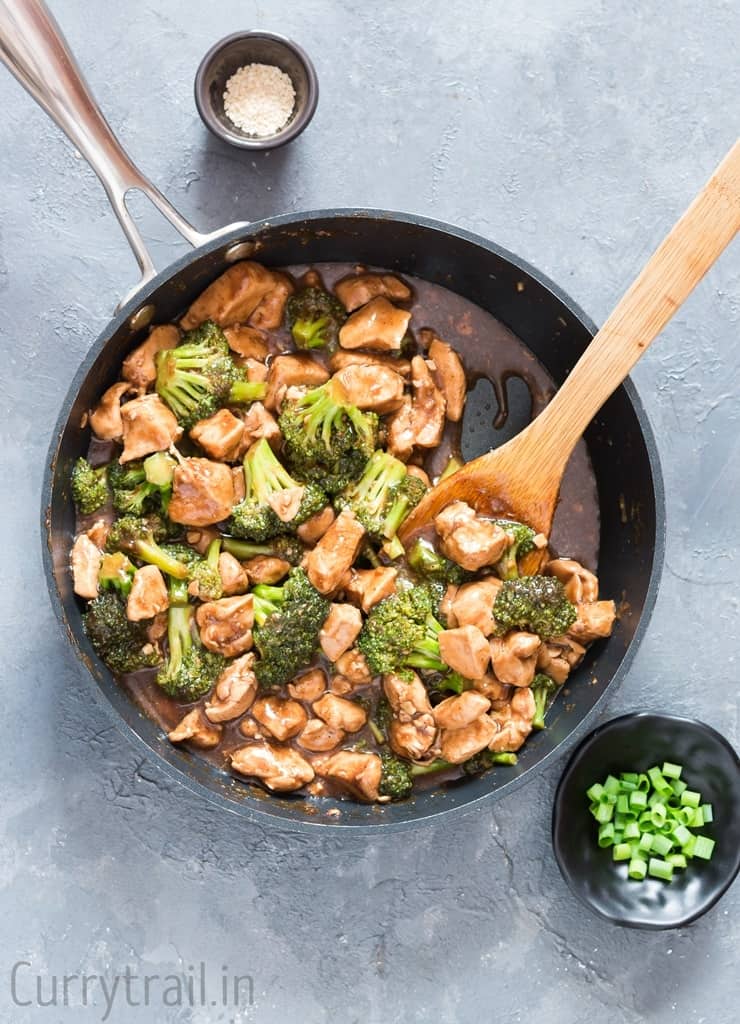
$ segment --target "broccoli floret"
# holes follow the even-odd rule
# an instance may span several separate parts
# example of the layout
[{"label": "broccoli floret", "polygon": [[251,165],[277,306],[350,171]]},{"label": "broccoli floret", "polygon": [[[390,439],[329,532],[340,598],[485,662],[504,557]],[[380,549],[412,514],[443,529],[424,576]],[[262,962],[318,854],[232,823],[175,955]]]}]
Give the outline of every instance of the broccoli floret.
[{"label": "broccoli floret", "polygon": [[545,716],[559,688],[558,684],[548,676],[542,673],[537,673],[531,685],[532,692],[535,702],[535,713],[532,720],[532,728],[540,730],[545,728]]},{"label": "broccoli floret", "polygon": [[[244,458],[245,497],[232,511],[229,527],[233,534],[260,543],[265,542],[283,533],[292,531],[324,507],[327,502],[326,493],[315,483],[302,485],[291,476],[275,455],[266,439],[261,439],[250,447]],[[282,493],[303,486],[302,497],[296,513],[289,522],[282,522],[270,504]]]},{"label": "broccoli floret", "polygon": [[515,765],[518,760],[517,755],[512,752],[493,752],[485,749],[463,763],[462,768],[465,774],[470,775],[477,775],[481,773],[496,764],[505,765]]},{"label": "broccoli floret", "polygon": [[147,563],[155,565],[163,572],[178,579],[186,579],[189,575],[188,566],[159,543],[164,537],[165,529],[160,518],[153,516],[142,518],[129,515],[117,520],[111,527],[106,542],[106,550],[112,553],[120,551]]},{"label": "broccoli floret", "polygon": [[413,779],[410,765],[393,754],[387,751],[382,751],[380,755],[382,767],[378,791],[381,796],[389,797],[393,801],[402,800],[409,795],[413,787]]},{"label": "broccoli floret", "polygon": [[496,519],[495,524],[502,528],[511,538],[511,542],[496,566],[496,570],[499,576],[504,580],[516,579],[519,575],[518,560],[534,549],[535,530],[524,524],[506,519]]},{"label": "broccoli floret", "polygon": [[171,578],[169,586],[170,605],[168,612],[168,658],[157,675],[157,683],[169,696],[186,703],[190,703],[204,696],[212,687],[226,664],[226,660],[221,655],[204,648],[194,634],[194,608],[188,603],[187,582]]},{"label": "broccoli floret", "polygon": [[300,349],[326,348],[330,351],[336,348],[339,329],[347,318],[347,314],[340,302],[332,295],[322,289],[314,287],[306,287],[291,296],[286,305],[286,321],[295,344]]},{"label": "broccoli floret", "polygon": [[222,542],[220,538],[215,538],[210,544],[205,558],[196,560],[190,567],[189,580],[197,584],[197,597],[203,601],[217,601],[223,596],[223,582],[219,570],[219,557]]},{"label": "broccoli floret", "polygon": [[131,588],[135,571],[135,567],[123,552],[107,553],[102,557],[98,575],[98,582],[102,590],[114,591],[120,594],[123,598],[127,598]]},{"label": "broccoli floret", "polygon": [[264,397],[266,390],[265,382],[249,382],[243,371],[236,367],[231,357],[227,340],[220,327],[209,320],[193,331],[187,332],[178,347],[159,351],[155,358],[157,370],[156,387],[157,393],[173,412],[184,429],[188,430],[199,420],[210,416],[228,402],[248,402]]},{"label": "broccoli floret", "polygon": [[317,482],[329,494],[336,494],[359,477],[376,447],[378,435],[378,416],[371,412],[363,412],[346,400],[333,377],[327,383],[286,400],[283,404],[279,420],[284,439],[286,458],[291,469],[300,480]]},{"label": "broccoli floret", "polygon": [[371,456],[358,480],[344,489],[335,499],[336,509],[351,508],[372,539],[381,543],[394,540],[398,529],[408,514],[419,502],[426,492],[426,487],[418,477],[408,474],[404,464],[389,453],[379,450]]},{"label": "broccoli floret", "polygon": [[76,462],[71,472],[71,491],[74,502],[79,512],[84,515],[93,513],[103,506],[108,500],[108,494],[106,466],[94,469],[86,459],[79,457]]},{"label": "broccoli floret", "polygon": [[563,585],[557,578],[549,576],[535,575],[503,582],[494,602],[493,614],[498,626],[498,632],[502,634],[512,629],[521,629],[536,633],[543,639],[549,639],[564,634],[577,619],[576,608],[566,597]]},{"label": "broccoli floret", "polygon": [[284,560],[295,566],[301,562],[305,553],[305,549],[302,543],[297,537],[290,535],[282,535],[271,539],[263,544],[254,543],[229,537],[223,537],[223,549],[241,561],[260,556],[276,557]]},{"label": "broccoli floret", "polygon": [[413,668],[443,672],[447,670],[440,657],[438,634],[444,629],[435,617],[436,595],[427,585],[419,585],[409,589],[395,593],[377,604],[369,614],[358,638],[357,645],[367,659],[369,665],[374,674],[384,674],[394,672],[401,674]]},{"label": "broccoli floret", "polygon": [[128,621],[124,601],[113,591],[106,591],[90,601],[82,618],[84,629],[96,653],[114,673],[121,674],[155,666],[161,662],[160,651],[147,638],[144,623]]},{"label": "broccoli floret", "polygon": [[330,603],[312,586],[303,568],[293,568],[283,586],[258,585],[254,589],[254,641],[261,657],[255,667],[255,673],[262,687],[267,688],[281,685],[291,680],[298,670],[310,663],[318,647],[318,634],[329,612]]},{"label": "broccoli floret", "polygon": [[463,568],[440,554],[435,549],[434,545],[426,539],[420,538],[414,542],[407,555],[408,564],[413,571],[424,578],[445,584],[461,585],[469,576]]}]

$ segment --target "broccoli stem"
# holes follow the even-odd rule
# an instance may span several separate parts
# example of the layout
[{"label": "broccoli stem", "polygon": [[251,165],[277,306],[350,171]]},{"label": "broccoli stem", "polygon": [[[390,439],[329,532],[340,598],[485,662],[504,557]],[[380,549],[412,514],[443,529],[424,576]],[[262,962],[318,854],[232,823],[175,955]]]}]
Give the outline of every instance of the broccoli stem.
[{"label": "broccoli stem", "polygon": [[384,745],[386,742],[386,737],[383,731],[373,719],[369,719],[368,726],[376,742],[380,745]]},{"label": "broccoli stem", "polygon": [[263,555],[268,556],[272,555],[274,549],[268,544],[256,544],[227,537],[223,539],[223,546],[224,550],[240,560],[247,560],[254,557]]},{"label": "broccoli stem", "polygon": [[509,752],[490,753],[490,760],[492,764],[510,765],[511,766],[516,765],[518,761],[517,753]]},{"label": "broccoli stem", "polygon": [[410,772],[413,777],[417,777],[438,772],[457,767],[457,766],[443,759],[437,759],[427,764],[413,764],[410,769]]},{"label": "broccoli stem", "polygon": [[246,404],[263,399],[267,392],[267,383],[260,381],[237,381],[231,387],[229,394],[229,401],[235,404]]},{"label": "broccoli stem", "polygon": [[447,464],[442,473],[439,477],[437,483],[441,482],[463,467],[464,463],[461,459],[453,455],[449,459]]},{"label": "broccoli stem", "polygon": [[189,576],[189,568],[173,556],[164,551],[157,543],[142,539],[137,539],[134,545],[134,553],[144,561],[157,567],[169,576],[182,581]]}]

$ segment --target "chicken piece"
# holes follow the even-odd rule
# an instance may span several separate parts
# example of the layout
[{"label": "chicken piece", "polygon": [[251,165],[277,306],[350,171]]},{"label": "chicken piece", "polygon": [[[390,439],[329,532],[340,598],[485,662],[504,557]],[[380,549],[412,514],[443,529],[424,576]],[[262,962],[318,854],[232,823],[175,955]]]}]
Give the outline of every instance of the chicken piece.
[{"label": "chicken piece", "polygon": [[312,585],[322,594],[329,594],[337,589],[341,581],[354,562],[365,534],[365,529],[350,509],[344,508],[315,547],[308,554],[306,560],[306,571]]},{"label": "chicken piece", "polygon": [[370,683],[373,677],[365,657],[358,649],[353,648],[336,659],[335,666],[337,673],[344,676],[357,686]]},{"label": "chicken piece", "polygon": [[87,536],[93,543],[97,547],[102,551],[105,547],[109,532],[110,532],[111,524],[102,519],[97,520],[85,531]]},{"label": "chicken piece", "polygon": [[379,796],[382,767],[381,758],[376,754],[342,750],[326,758],[317,758],[314,762],[316,772],[320,777],[328,779],[340,786],[358,799],[369,802],[386,802],[388,798]]},{"label": "chicken piece", "polygon": [[195,529],[186,531],[186,539],[188,544],[196,550],[199,554],[204,555],[207,553],[209,547],[213,540],[217,539],[221,536],[218,531],[214,529],[205,528],[199,530]]},{"label": "chicken piece", "polygon": [[252,708],[251,714],[260,724],[268,735],[282,742],[297,736],[304,728],[308,720],[308,715],[302,704],[295,700],[272,695],[257,698]]},{"label": "chicken piece", "polygon": [[450,345],[437,337],[433,332],[428,332],[433,335],[428,348],[428,356],[434,365],[433,376],[437,386],[444,396],[446,404],[446,418],[453,422],[458,422],[462,418],[467,392],[465,372],[460,358]]},{"label": "chicken piece", "polygon": [[367,721],[367,713],[361,705],[331,693],[326,693],[312,704],[312,709],[314,714],[333,728],[342,730],[348,733],[354,733],[363,728]]},{"label": "chicken piece", "polygon": [[268,358],[269,350],[267,338],[261,330],[239,323],[224,327],[224,334],[231,350],[244,359],[253,359],[262,363]]},{"label": "chicken piece", "polygon": [[203,716],[200,708],[196,707],[184,716],[175,728],[168,733],[168,739],[174,743],[189,741],[195,746],[204,749],[211,749],[219,744],[222,734],[222,726],[210,724]]},{"label": "chicken piece", "polygon": [[200,640],[206,648],[227,657],[233,657],[247,652],[252,648],[253,604],[252,594],[220,598],[216,601],[204,603],[196,611],[196,619],[200,632]]},{"label": "chicken piece", "polygon": [[480,679],[473,680],[473,686],[475,690],[487,697],[493,710],[497,710],[508,704],[514,692],[514,688],[501,682],[492,673],[488,673]]},{"label": "chicken piece", "polygon": [[339,348],[330,358],[329,365],[332,372],[336,373],[350,366],[358,366],[381,367],[391,370],[406,379],[410,376],[411,365],[409,360],[392,355],[374,354],[357,350],[346,350]]},{"label": "chicken piece", "polygon": [[553,641],[544,642],[539,650],[537,660],[537,670],[546,674],[560,686],[564,683],[572,670],[582,659],[586,651],[585,647],[568,637],[560,637]]},{"label": "chicken piece", "polygon": [[167,632],[168,626],[168,616],[166,612],[160,612],[145,626],[145,631],[147,640],[156,645],[163,639]]},{"label": "chicken piece", "polygon": [[232,481],[234,492],[234,504],[241,502],[246,497],[246,487],[243,466],[231,466]]},{"label": "chicken piece", "polygon": [[253,402],[243,417],[243,443],[245,447],[250,445],[261,439],[266,439],[271,446],[276,447],[280,443],[282,435],[278,424],[274,418],[261,402]]},{"label": "chicken piece", "polygon": [[345,308],[350,313],[374,299],[379,297],[401,301],[408,301],[411,297],[411,291],[408,285],[395,275],[365,272],[344,278],[335,284],[334,289],[336,295]]},{"label": "chicken piece", "polygon": [[286,274],[272,270],[273,286],[262,299],[259,304],[249,318],[249,325],[257,329],[270,330],[280,327],[283,321],[286,303],[288,299],[294,290],[293,282]]},{"label": "chicken piece", "polygon": [[124,449],[118,461],[122,464],[167,449],[181,437],[183,432],[174,415],[155,393],[144,395],[126,403],[121,409]]},{"label": "chicken piece", "polygon": [[390,453],[400,460],[406,462],[413,452],[415,437],[415,430],[413,408],[411,396],[405,395],[398,409],[386,420],[387,438],[387,446]]},{"label": "chicken piece", "polygon": [[245,322],[255,310],[266,295],[274,286],[274,275],[260,264],[250,261],[241,261],[231,266],[205,289],[198,298],[194,301],[181,321],[182,328],[187,330],[197,327],[206,320],[212,320],[221,327],[225,327]]},{"label": "chicken piece", "polygon": [[344,368],[334,375],[333,380],[340,384],[346,401],[362,410],[371,410],[380,415],[395,411],[402,403],[404,395],[404,379],[394,370],[385,367],[358,364]]},{"label": "chicken piece", "polygon": [[532,730],[532,722],[536,709],[534,697],[529,687],[515,689],[510,702],[503,708],[490,714],[489,719],[495,724],[496,732],[488,746],[492,752],[514,752],[520,748]]},{"label": "chicken piece", "polygon": [[247,653],[229,663],[221,673],[216,681],[212,696],[205,704],[205,714],[209,721],[219,723],[233,720],[240,717],[251,707],[257,692],[258,684],[253,671],[254,657],[253,653]]},{"label": "chicken piece", "polygon": [[130,592],[127,601],[126,616],[131,621],[140,621],[152,618],[159,613],[167,610],[169,606],[168,590],[163,575],[155,565],[146,565],[135,571]]},{"label": "chicken piece", "polygon": [[334,511],[331,506],[327,505],[323,510],[315,514],[299,526],[297,530],[297,534],[300,540],[307,544],[315,544],[326,532],[334,522],[336,517]]},{"label": "chicken piece", "polygon": [[467,727],[490,709],[490,702],[483,694],[474,689],[446,698],[433,708],[433,715],[436,723],[439,728],[450,731]]},{"label": "chicken piece", "polygon": [[345,596],[354,603],[359,604],[366,615],[379,602],[395,592],[398,569],[388,566],[364,570],[352,569],[344,583]]},{"label": "chicken piece", "polygon": [[297,700],[312,702],[318,699],[326,690],[326,676],[322,668],[314,668],[296,677],[288,686],[289,695]]},{"label": "chicken piece", "polygon": [[271,556],[256,556],[243,563],[243,567],[247,574],[249,581],[252,585],[261,584],[275,584],[285,577],[290,570],[291,566],[289,562],[283,559]]},{"label": "chicken piece", "polygon": [[270,410],[279,409],[286,391],[289,387],[298,386],[315,387],[324,383],[329,379],[330,374],[324,365],[306,354],[276,356],[270,366],[268,376],[268,389],[264,402],[265,407]]},{"label": "chicken piece", "polygon": [[453,730],[443,730],[440,737],[440,755],[442,759],[453,764],[461,764],[487,747],[494,739],[496,732],[496,726],[489,716],[484,714],[465,727]]},{"label": "chicken piece", "polygon": [[381,352],[398,351],[405,336],[411,316],[410,312],[400,309],[381,296],[373,299],[350,316],[339,331],[339,344],[346,349],[355,349],[362,348]]},{"label": "chicken piece", "polygon": [[350,648],[361,631],[363,622],[361,612],[351,604],[341,603],[332,603],[327,617],[319,633],[319,642],[323,652],[329,660],[333,662]]},{"label": "chicken piece", "polygon": [[435,526],[441,541],[440,546],[443,554],[467,570],[474,571],[498,561],[509,544],[509,537],[502,528],[489,520],[477,516],[473,509],[463,501],[457,501],[449,505],[438,514],[435,520]]},{"label": "chicken piece", "polygon": [[71,563],[74,593],[83,598],[90,600],[98,596],[99,589],[98,578],[101,559],[101,551],[90,539],[86,533],[81,533],[76,539],[71,550]]},{"label": "chicken piece", "polygon": [[121,399],[132,390],[130,382],[118,382],[106,390],[94,410],[90,413],[89,422],[93,434],[99,439],[120,441],[123,433],[123,425],[121,413]]},{"label": "chicken piece", "polygon": [[264,383],[268,380],[269,369],[266,363],[260,361],[252,358],[241,359],[241,357],[234,357],[235,363],[246,371],[247,380],[253,383]]},{"label": "chicken piece", "polygon": [[241,458],[244,434],[244,422],[229,410],[224,408],[207,418],[198,421],[189,432],[191,438],[198,443],[210,458],[220,461],[234,462]]},{"label": "chicken piece", "polygon": [[240,722],[238,727],[241,734],[247,738],[261,740],[265,738],[257,722],[247,716]]},{"label": "chicken piece", "polygon": [[441,659],[452,669],[468,679],[477,679],[484,675],[488,667],[490,659],[490,648],[485,636],[476,626],[464,625],[452,629],[444,630],[438,634]]},{"label": "chicken piece", "polygon": [[333,749],[345,740],[346,734],[340,729],[336,729],[328,725],[319,718],[309,720],[297,739],[298,745],[311,752],[324,753]]},{"label": "chicken piece", "polygon": [[231,767],[240,775],[257,778],[272,791],[290,791],[299,789],[313,780],[316,775],[310,763],[291,747],[279,746],[266,742],[255,742],[235,750],[231,755]]},{"label": "chicken piece", "polygon": [[427,488],[431,488],[432,484],[429,476],[424,469],[418,466],[412,464],[407,466],[407,474],[410,476],[414,476],[421,480]]},{"label": "chicken piece", "polygon": [[439,445],[445,425],[446,403],[443,393],[436,385],[426,361],[422,356],[415,356],[411,361],[411,381],[413,390],[412,413],[412,425],[415,445],[424,448],[433,448]]},{"label": "chicken piece", "polygon": [[530,685],[535,675],[538,653],[541,646],[541,640],[536,634],[520,631],[514,631],[501,638],[495,637],[490,640],[491,660],[494,674],[503,683],[517,687],[526,687]]},{"label": "chicken piece", "polygon": [[616,615],[616,608],[613,600],[606,600],[587,603],[582,602],[576,604],[577,618],[568,631],[567,636],[574,639],[581,644],[587,644],[594,640],[610,636],[612,631]]},{"label": "chicken piece", "polygon": [[492,576],[460,586],[456,591],[452,605],[452,613],[456,625],[462,626],[467,625],[476,626],[487,638],[494,632],[496,625],[493,615],[493,604],[502,585],[502,581]]},{"label": "chicken piece", "polygon": [[449,584],[446,589],[439,606],[441,620],[447,624],[448,628],[454,628],[459,625],[454,613],[454,603],[459,587],[453,584]]},{"label": "chicken piece", "polygon": [[227,465],[201,458],[186,458],[176,467],[173,476],[173,492],[169,507],[169,517],[174,522],[189,526],[209,526],[228,518],[235,503],[233,475]]},{"label": "chicken piece", "polygon": [[598,580],[596,576],[575,560],[564,558],[550,560],[546,565],[543,572],[547,575],[553,575],[563,583],[566,596],[573,604],[595,602],[598,598]]},{"label": "chicken piece", "polygon": [[121,375],[124,380],[128,381],[143,392],[151,385],[155,383],[157,373],[155,359],[157,352],[174,348],[178,345],[180,338],[180,333],[177,326],[170,324],[156,326],[152,329],[145,341],[133,350],[123,361]]},{"label": "chicken piece", "polygon": [[367,684],[355,684],[345,676],[340,674],[336,674],[331,677],[329,689],[331,693],[343,697],[350,696],[356,690]]},{"label": "chicken piece", "polygon": [[231,596],[244,593],[248,589],[249,581],[247,574],[239,561],[231,553],[221,551],[218,562],[218,570],[222,581],[223,591],[223,596]]},{"label": "chicken piece", "polygon": [[393,717],[389,726],[389,742],[393,751],[400,756],[416,760],[420,760],[429,754],[436,741],[438,732],[427,692],[417,675],[413,674],[410,680],[395,674],[388,674],[383,677],[383,691],[391,706]]}]

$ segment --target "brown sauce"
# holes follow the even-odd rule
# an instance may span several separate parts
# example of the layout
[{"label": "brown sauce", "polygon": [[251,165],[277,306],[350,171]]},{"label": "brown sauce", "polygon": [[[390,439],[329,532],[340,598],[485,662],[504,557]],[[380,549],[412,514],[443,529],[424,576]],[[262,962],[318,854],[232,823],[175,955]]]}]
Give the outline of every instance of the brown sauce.
[{"label": "brown sauce", "polygon": [[[519,409],[518,430],[543,409],[556,392],[556,384],[535,356],[509,329],[477,305],[439,285],[405,275],[404,279],[412,288],[412,326],[415,336],[422,327],[429,327],[458,351],[465,367],[469,394],[483,383],[492,393],[490,401],[476,401],[473,392],[461,424],[448,423],[441,446],[430,454],[423,464],[432,479],[439,475],[452,455],[463,455],[469,459],[506,441],[512,415],[509,400],[512,381],[521,381],[526,388],[524,405],[529,404],[529,409]],[[572,557],[594,572],[598,569],[599,515],[596,482],[585,442],[580,440],[567,467],[552,528],[550,545],[554,552]],[[121,684],[147,716],[167,732],[173,729],[191,707],[174,702],[155,683],[155,672],[150,670],[121,677]],[[237,721],[223,723],[223,737],[217,749],[193,751],[228,772],[228,754],[248,741],[239,730]],[[326,263],[280,267],[298,281],[310,268],[319,272],[326,288],[357,269],[355,264]],[[433,787],[460,776],[461,771],[455,769],[418,777],[414,784],[417,789]],[[92,440],[88,457],[97,465],[110,460],[115,445]],[[271,331],[271,345],[274,353],[293,349],[287,329]],[[367,727],[351,737],[353,743],[364,740],[369,750],[378,749]],[[369,695],[377,689],[374,685],[354,691],[349,697]],[[90,526],[90,519],[100,518],[100,513],[78,523],[79,530]],[[308,760],[318,756],[298,747],[302,756]],[[330,675],[328,663],[320,656],[316,660]],[[324,790],[332,795],[343,796],[327,784]],[[303,790],[289,795],[301,797]]]}]

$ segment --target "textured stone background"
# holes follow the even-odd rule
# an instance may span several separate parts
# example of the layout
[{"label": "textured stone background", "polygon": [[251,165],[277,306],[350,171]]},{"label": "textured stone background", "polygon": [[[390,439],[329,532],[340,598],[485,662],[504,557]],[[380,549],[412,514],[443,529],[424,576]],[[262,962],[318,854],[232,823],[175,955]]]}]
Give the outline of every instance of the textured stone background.
[{"label": "textured stone background", "polygon": [[[3,717],[0,871],[0,1021],[98,1021],[105,1008],[13,1008],[7,974],[14,960],[29,960],[34,974],[171,973],[203,960],[217,980],[222,966],[254,976],[254,1005],[248,1010],[128,1008],[120,995],[110,1021],[210,1022],[217,1021],[477,1024],[480,1020],[684,1024],[737,1021],[738,886],[703,921],[674,934],[628,932],[599,922],[573,901],[553,862],[547,835],[557,770],[474,817],[385,838],[294,836],[239,825],[169,784],[92,707],[78,666],[51,615],[41,570],[38,527],[39,488],[51,425],[78,362],[134,276],[132,261],[93,175],[4,71],[0,75],[0,330],[4,354],[1,402]],[[426,213],[484,233],[543,269],[600,321],[640,265],[737,135],[739,6],[734,2],[656,4],[565,0],[388,3],[222,0],[218,3],[58,0],[53,5],[108,117],[143,168],[198,226],[318,206],[369,205]],[[738,742],[737,688],[738,588],[740,248],[734,247],[696,292],[634,374],[658,436],[669,498],[667,566],[654,620],[633,668],[606,714],[644,706],[699,715]],[[316,119],[301,140],[286,150],[251,158],[207,136],[190,96],[193,74],[206,47],[228,32],[259,25],[298,39],[316,59],[323,92]],[[146,213],[143,227],[161,266],[183,247]]]}]

